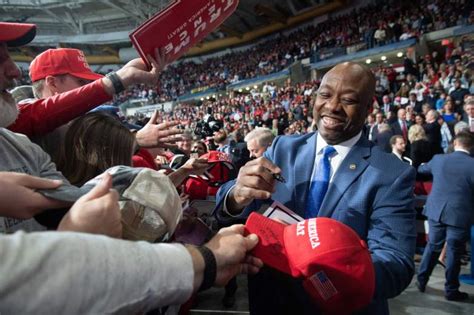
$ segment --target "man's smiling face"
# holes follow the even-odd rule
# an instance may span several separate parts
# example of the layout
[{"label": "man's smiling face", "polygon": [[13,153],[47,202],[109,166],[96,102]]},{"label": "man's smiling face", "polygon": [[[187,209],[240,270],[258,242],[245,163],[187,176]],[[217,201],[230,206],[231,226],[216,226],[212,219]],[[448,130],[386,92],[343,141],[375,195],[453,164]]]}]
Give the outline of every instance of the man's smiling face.
[{"label": "man's smiling face", "polygon": [[337,144],[349,139],[356,135],[362,130],[367,114],[368,108],[374,94],[375,84],[375,79],[372,73],[367,69],[355,63],[343,63],[332,68],[323,78],[313,108],[313,115],[317,125],[318,131],[328,144]]}]

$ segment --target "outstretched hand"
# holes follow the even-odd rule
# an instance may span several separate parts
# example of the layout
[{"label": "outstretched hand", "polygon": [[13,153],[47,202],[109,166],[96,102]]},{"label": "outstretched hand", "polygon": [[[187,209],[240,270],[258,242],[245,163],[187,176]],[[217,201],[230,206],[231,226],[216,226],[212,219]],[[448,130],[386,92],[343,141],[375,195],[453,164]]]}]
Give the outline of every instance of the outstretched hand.
[{"label": "outstretched hand", "polygon": [[159,115],[159,111],[155,111],[147,124],[141,129],[136,133],[136,139],[139,146],[145,148],[152,148],[156,147],[167,148],[172,148],[176,147],[175,143],[182,140],[183,130],[176,128],[172,128],[180,124],[176,121],[172,121],[161,123],[157,123]]},{"label": "outstretched hand", "polygon": [[140,84],[155,85],[158,83],[159,74],[166,66],[169,62],[169,58],[165,54],[163,49],[155,49],[155,57],[148,55],[147,57],[148,61],[151,66],[150,70],[147,65],[141,58],[137,58],[130,61],[123,67],[116,72],[125,87],[136,84]]}]

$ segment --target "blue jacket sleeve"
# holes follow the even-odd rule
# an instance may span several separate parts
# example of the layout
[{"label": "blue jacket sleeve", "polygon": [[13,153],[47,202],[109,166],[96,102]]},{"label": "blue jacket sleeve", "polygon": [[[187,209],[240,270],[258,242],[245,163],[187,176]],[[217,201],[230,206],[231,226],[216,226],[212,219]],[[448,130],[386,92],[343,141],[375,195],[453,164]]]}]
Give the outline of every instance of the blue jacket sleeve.
[{"label": "blue jacket sleeve", "polygon": [[419,166],[417,172],[418,170],[418,173],[427,175],[432,174],[432,165],[433,161],[438,157],[436,156],[435,156],[427,163],[425,163]]},{"label": "blue jacket sleeve", "polygon": [[[260,208],[263,202],[259,200],[255,200],[249,205],[238,215],[233,216],[229,216],[224,210],[224,203],[227,195],[236,183],[236,180],[231,180],[220,187],[217,193],[216,198],[216,207],[214,210],[214,215],[220,224],[228,225],[239,220],[245,219],[249,216],[251,212],[256,210]],[[273,162],[274,150],[280,138],[281,137],[276,137],[271,146],[265,151],[263,156],[267,159]]]},{"label": "blue jacket sleeve", "polygon": [[376,280],[375,299],[385,299],[394,297],[400,294],[410,283],[414,273],[414,259],[416,240],[416,227],[413,192],[415,179],[415,170],[410,167],[405,170],[393,183],[390,187],[381,187],[380,197],[374,204],[370,220],[368,235],[367,239],[375,270]]}]

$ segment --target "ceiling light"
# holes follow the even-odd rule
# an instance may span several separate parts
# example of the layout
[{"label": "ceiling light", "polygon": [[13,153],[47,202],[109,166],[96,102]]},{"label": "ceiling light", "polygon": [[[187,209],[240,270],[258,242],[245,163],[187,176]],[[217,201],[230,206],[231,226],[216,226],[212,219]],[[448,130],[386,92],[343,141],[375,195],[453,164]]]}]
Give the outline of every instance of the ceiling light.
[{"label": "ceiling light", "polygon": [[403,56],[403,52],[398,52],[397,55],[397,57],[401,58]]},{"label": "ceiling light", "polygon": [[366,64],[369,64],[373,61],[371,59],[366,59]]},{"label": "ceiling light", "polygon": [[385,56],[381,56],[381,60],[384,61],[388,58]]}]

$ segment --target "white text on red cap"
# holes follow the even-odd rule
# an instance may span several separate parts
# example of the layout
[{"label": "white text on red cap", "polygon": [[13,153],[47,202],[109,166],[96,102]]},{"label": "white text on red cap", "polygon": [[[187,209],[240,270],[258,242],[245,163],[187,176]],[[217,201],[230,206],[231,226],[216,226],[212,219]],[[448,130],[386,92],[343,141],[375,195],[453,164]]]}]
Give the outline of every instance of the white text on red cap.
[{"label": "white text on red cap", "polygon": [[[320,245],[320,241],[318,233],[316,219],[315,218],[307,220],[308,226],[308,234],[309,240],[311,244],[312,249],[316,248]],[[296,234],[298,236],[304,236],[305,234],[305,221],[302,221],[297,223]]]}]

